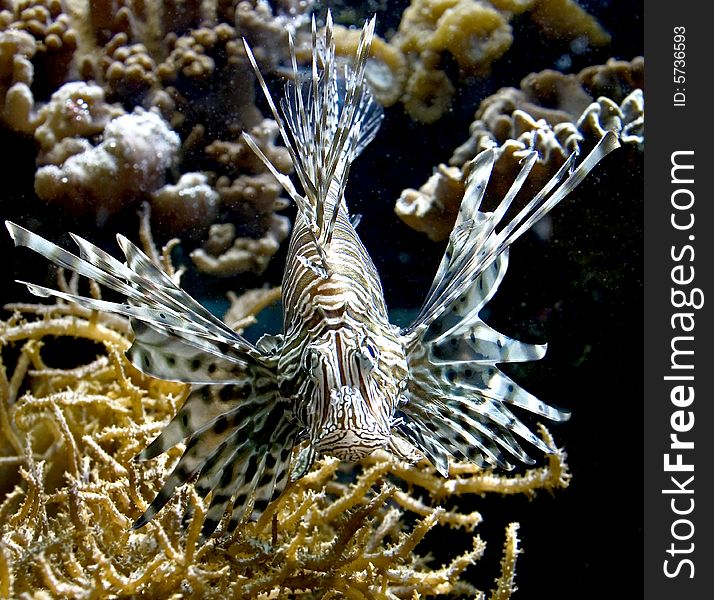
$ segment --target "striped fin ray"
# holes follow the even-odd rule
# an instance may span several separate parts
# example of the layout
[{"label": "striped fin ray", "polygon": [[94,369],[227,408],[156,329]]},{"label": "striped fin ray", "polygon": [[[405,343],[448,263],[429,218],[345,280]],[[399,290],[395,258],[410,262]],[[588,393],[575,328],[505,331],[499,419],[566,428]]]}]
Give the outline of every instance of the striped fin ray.
[{"label": "striped fin ray", "polygon": [[409,367],[408,402],[402,409],[404,416],[403,434],[431,460],[440,472],[448,471],[448,455],[482,464],[511,468],[511,458],[529,464],[532,460],[520,445],[520,439],[546,453],[554,452],[512,412],[508,404],[555,421],[567,420],[570,413],[547,405],[515,383],[497,368],[498,363],[531,361],[544,357],[546,346],[523,343],[495,331],[480,318],[479,313],[496,292],[507,270],[509,246],[578,185],[591,169],[618,145],[616,136],[609,132],[575,169],[575,153],[533,199],[511,220],[502,225],[507,212],[535,163],[536,153],[530,153],[523,160],[523,168],[494,212],[479,211],[495,159],[495,152],[487,149],[472,161],[463,201],[443,258],[425,302],[416,320],[403,334]]},{"label": "striped fin ray", "polygon": [[172,333],[160,330],[137,319],[130,319],[135,338],[126,354],[132,364],[142,371],[160,379],[199,384],[234,383],[240,382],[245,378],[247,368],[259,373],[261,368],[247,365],[244,356],[230,344],[216,342],[186,333]]},{"label": "striped fin ray", "polygon": [[[472,462],[483,468],[497,466],[509,470],[513,468],[508,456],[496,442],[507,444],[507,438],[512,438],[508,432],[487,423],[481,424],[478,418],[474,419],[461,413],[454,415],[446,409],[436,409],[428,412],[411,411],[404,424],[411,422],[413,429],[418,429],[421,440],[413,441],[427,456],[443,476],[449,476],[449,462],[452,457],[464,461]],[[432,454],[435,449],[443,454],[438,464],[423,450],[425,446]],[[532,462],[516,442],[512,454],[525,457],[525,462]],[[484,435],[485,430],[488,434]]]},{"label": "striped fin ray", "polygon": [[493,365],[499,362],[524,362],[541,359],[545,354],[547,345],[532,345],[515,340],[496,331],[480,319],[479,312],[495,294],[505,274],[508,264],[508,248],[477,276],[472,285],[444,315],[435,321],[426,329],[421,337],[421,342],[429,345],[431,362],[460,363],[479,363],[470,365],[471,369],[477,369],[479,365]]},{"label": "striped fin ray", "polygon": [[[383,116],[381,108],[373,99],[364,78],[366,64],[374,31],[375,19],[371,19],[364,26],[353,66],[342,74],[336,63],[332,17],[328,10],[324,39],[318,37],[314,17],[312,24],[312,56],[311,71],[307,80],[299,73],[292,38],[290,44],[294,81],[287,82],[279,110],[272,98],[251,51],[246,42],[246,51],[288,150],[305,195],[301,196],[285,176],[278,177],[277,171],[247,133],[243,134],[246,141],[276,177],[295,201],[298,209],[308,224],[325,274],[330,274],[326,253],[333,236],[339,210],[346,209],[343,198],[351,163],[376,134]],[[317,47],[324,41],[324,48]]]},{"label": "striped fin ray", "polygon": [[514,457],[528,465],[533,462],[516,439],[523,439],[546,454],[553,451],[507,408],[508,403],[558,421],[567,419],[567,413],[546,405],[509,379],[494,366],[440,364],[425,363],[419,366],[410,365],[412,378],[408,390],[409,402],[402,410],[406,417],[419,423],[425,437],[432,444],[437,443],[454,456],[484,465],[498,466],[508,469],[513,468],[508,457]]},{"label": "striped fin ray", "polygon": [[156,439],[137,456],[138,460],[150,459],[164,452],[186,438],[188,442],[181,458],[147,509],[135,523],[134,528],[141,527],[152,519],[173,495],[178,487],[195,477],[196,490],[202,498],[212,492],[212,497],[202,531],[204,539],[212,534],[231,502],[237,521],[244,516],[251,500],[259,511],[281,492],[289,478],[289,461],[298,431],[272,385],[256,390],[247,378],[243,385],[202,386],[193,391],[180,411]]},{"label": "striped fin ray", "polygon": [[[131,318],[136,337],[128,355],[137,368],[152,375],[186,382],[220,381],[219,371],[227,372],[236,365],[261,365],[261,354],[253,345],[229,328],[176,285],[169,277],[154,265],[142,251],[122,236],[117,237],[129,264],[124,264],[107,253],[78,236],[72,235],[80,250],[80,258],[39,236],[10,222],[5,223],[16,245],[30,248],[58,265],[85,276],[128,297],[128,304],[90,298],[24,282],[33,294],[43,297],[54,296],[94,310],[116,313]],[[183,376],[180,369],[172,371],[169,367],[180,357],[187,359],[191,352],[193,348],[188,371]],[[199,367],[204,366],[210,372],[199,376]],[[216,371],[216,378],[207,377],[212,371]],[[155,355],[162,350],[167,352],[164,356]]]},{"label": "striped fin ray", "polygon": [[165,309],[175,315],[190,311],[192,319],[183,324],[197,333],[219,340],[230,340],[241,346],[252,347],[246,340],[234,332],[176,285],[164,272],[157,268],[143,252],[123,236],[118,235],[117,240],[130,265],[125,265],[104,251],[78,236],[71,234],[80,249],[80,258],[37,235],[11,222],[5,223],[16,245],[27,247],[44,256],[59,266],[72,270],[124,295],[138,306],[142,305],[155,309]]},{"label": "striped fin ray", "polygon": [[[398,427],[398,431],[416,448],[427,458],[442,476],[448,477],[449,473],[449,464],[452,453],[446,449],[432,431],[427,427],[427,423],[431,422],[431,418],[424,418],[414,410],[410,410],[409,417],[403,413],[399,414],[402,420]],[[426,407],[420,405],[416,410],[422,410]]]},{"label": "striped fin ray", "polygon": [[471,172],[467,180],[466,189],[455,227],[450,237],[447,248],[431,288],[417,318],[407,330],[409,334],[424,325],[428,326],[452,307],[465,294],[476,279],[499,255],[580,184],[587,174],[608,154],[619,146],[616,133],[609,131],[578,166],[574,168],[577,154],[573,153],[553,177],[533,199],[510,221],[497,232],[497,228],[526,179],[535,159],[535,152],[524,158],[524,166],[498,208],[493,213],[484,213],[478,210],[496,157],[492,150],[484,151],[471,162]]}]

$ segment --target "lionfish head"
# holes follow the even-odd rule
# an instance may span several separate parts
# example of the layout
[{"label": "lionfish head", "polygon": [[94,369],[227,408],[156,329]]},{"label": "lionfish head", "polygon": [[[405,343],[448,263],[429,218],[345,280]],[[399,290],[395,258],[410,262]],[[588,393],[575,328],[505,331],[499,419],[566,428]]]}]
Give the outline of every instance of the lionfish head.
[{"label": "lionfish head", "polygon": [[311,445],[319,455],[328,454],[344,460],[353,461],[368,455],[375,450],[386,446],[390,439],[396,403],[395,390],[380,384],[382,380],[379,374],[381,356],[376,346],[365,337],[356,338],[341,332],[331,331],[327,339],[309,345],[304,354],[304,366],[312,381],[312,394],[305,414]]}]

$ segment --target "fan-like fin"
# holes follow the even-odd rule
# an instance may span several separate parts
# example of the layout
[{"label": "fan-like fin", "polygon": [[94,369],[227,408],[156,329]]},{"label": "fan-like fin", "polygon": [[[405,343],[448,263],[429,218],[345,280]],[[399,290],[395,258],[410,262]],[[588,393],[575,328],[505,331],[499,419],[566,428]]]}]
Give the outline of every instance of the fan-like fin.
[{"label": "fan-like fin", "polygon": [[434,320],[422,335],[422,341],[427,342],[433,341],[438,337],[451,335],[455,328],[478,318],[480,310],[484,307],[497,291],[508,267],[508,248],[480,273],[471,286],[467,288],[464,292],[439,319]]},{"label": "fan-like fin", "polygon": [[598,143],[583,161],[573,170],[577,154],[573,153],[557,173],[529,203],[509,222],[498,231],[496,230],[512,201],[524,183],[533,161],[533,155],[527,157],[522,171],[497,209],[490,214],[478,211],[493,162],[492,150],[487,150],[476,157],[473,161],[457,223],[452,233],[443,259],[426,300],[417,317],[406,333],[414,332],[421,327],[428,326],[452,307],[467,291],[485,269],[518,238],[573,190],[596,165],[604,157],[619,146],[616,133],[609,131]]},{"label": "fan-like fin", "polygon": [[210,536],[231,503],[242,518],[253,499],[261,510],[265,503],[264,497],[269,499],[282,491],[288,479],[289,461],[298,430],[272,385],[262,391],[253,389],[247,381],[244,385],[203,386],[195,390],[179,412],[153,443],[136,457],[142,460],[153,458],[188,437],[188,442],[181,458],[150,505],[133,526],[138,528],[150,521],[173,495],[179,486],[196,476],[196,490],[203,498],[211,491],[211,501],[202,530],[203,537]]},{"label": "fan-like fin", "polygon": [[238,383],[247,379],[247,373],[257,375],[262,371],[256,366],[247,365],[243,353],[228,344],[218,343],[185,333],[180,337],[170,329],[162,331],[136,319],[131,319],[131,325],[136,337],[126,354],[133,365],[142,371],[158,378],[189,383]]},{"label": "fan-like fin", "polygon": [[[78,236],[72,235],[80,250],[80,257],[13,223],[5,223],[16,245],[27,247],[44,256],[59,266],[72,270],[126,296],[128,304],[90,298],[29,283],[25,283],[31,293],[43,297],[55,296],[91,309],[119,314],[130,318],[136,335],[135,341],[129,353],[132,363],[144,372],[168,379],[193,382],[231,380],[230,370],[236,370],[236,366],[261,365],[263,361],[262,353],[241,336],[234,332],[181,289],[163,272],[155,266],[143,252],[125,238],[118,236],[119,243],[126,256],[128,265],[122,263],[104,251]],[[176,370],[171,367],[180,357],[183,361]],[[214,370],[217,377],[209,377]],[[205,366],[206,374],[199,370]]]},{"label": "fan-like fin", "polygon": [[574,168],[576,154],[572,155],[554,177],[505,226],[501,223],[535,163],[536,153],[524,157],[522,170],[494,212],[481,212],[480,207],[495,159],[494,150],[484,151],[472,161],[463,201],[443,258],[421,311],[414,322],[403,334],[409,368],[408,401],[402,409],[405,421],[399,431],[443,473],[448,471],[449,456],[474,461],[479,464],[511,468],[510,457],[529,464],[532,460],[517,441],[521,438],[545,453],[554,452],[507,408],[509,404],[555,421],[567,420],[569,413],[545,404],[519,386],[497,368],[498,363],[538,360],[545,354],[546,346],[523,343],[501,334],[484,323],[478,315],[497,290],[508,266],[508,247],[579,184],[586,175],[601,159],[618,146],[617,136],[610,131],[596,146],[578,167]]}]

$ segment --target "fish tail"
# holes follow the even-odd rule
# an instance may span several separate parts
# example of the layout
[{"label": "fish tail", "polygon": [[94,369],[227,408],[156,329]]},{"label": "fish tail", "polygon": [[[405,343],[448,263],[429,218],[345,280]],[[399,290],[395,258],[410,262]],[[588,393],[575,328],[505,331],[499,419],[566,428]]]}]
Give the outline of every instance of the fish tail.
[{"label": "fish tail", "polygon": [[494,330],[479,317],[481,310],[494,295],[507,270],[509,246],[576,187],[596,164],[619,145],[615,133],[609,132],[576,168],[574,154],[532,200],[512,219],[499,228],[513,200],[522,187],[536,159],[535,152],[523,158],[523,166],[510,189],[492,213],[479,210],[496,156],[493,150],[484,151],[472,161],[463,201],[443,258],[426,300],[413,324],[403,332],[409,367],[408,402],[403,411],[402,435],[423,452],[442,474],[447,474],[451,456],[485,465],[513,468],[512,459],[529,464],[533,462],[518,440],[523,440],[546,454],[555,451],[531,431],[511,410],[516,407],[553,421],[563,421],[569,418],[568,411],[549,406],[525,390],[501,371],[497,364],[537,360],[544,356],[547,346],[522,343]]}]

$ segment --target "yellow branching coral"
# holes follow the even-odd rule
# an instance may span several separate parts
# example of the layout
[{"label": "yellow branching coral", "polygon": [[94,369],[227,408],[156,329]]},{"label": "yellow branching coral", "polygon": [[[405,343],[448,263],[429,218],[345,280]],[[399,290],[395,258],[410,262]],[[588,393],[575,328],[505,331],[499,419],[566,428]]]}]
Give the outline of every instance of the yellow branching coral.
[{"label": "yellow branching coral", "polygon": [[[0,498],[0,595],[55,598],[104,596],[280,598],[299,592],[303,598],[429,598],[447,596],[486,598],[469,582],[464,572],[483,555],[487,544],[475,534],[471,546],[447,560],[443,566],[433,567],[418,546],[428,532],[443,526],[473,532],[482,515],[438,506],[460,495],[486,492],[532,494],[539,489],[555,489],[567,485],[568,474],[561,453],[552,456],[548,465],[514,477],[501,477],[472,465],[454,464],[452,478],[446,480],[425,463],[416,466],[401,462],[385,452],[376,453],[358,465],[345,466],[335,459],[321,459],[305,477],[291,484],[257,521],[244,523],[233,534],[200,543],[199,534],[206,507],[188,484],[144,529],[129,529],[179,458],[179,448],[147,463],[135,464],[131,458],[158,433],[189,392],[186,385],[155,380],[136,371],[121,354],[129,346],[128,325],[123,319],[94,313],[72,305],[10,305],[15,314],[0,324],[0,430],[0,467],[3,485]],[[517,525],[511,524],[507,529],[501,571],[490,599],[508,599],[514,588]],[[93,343],[97,356],[61,369],[51,367],[49,349],[58,343],[67,356],[78,342]],[[249,316],[276,297],[276,291],[265,291],[234,305],[237,321]]]}]

